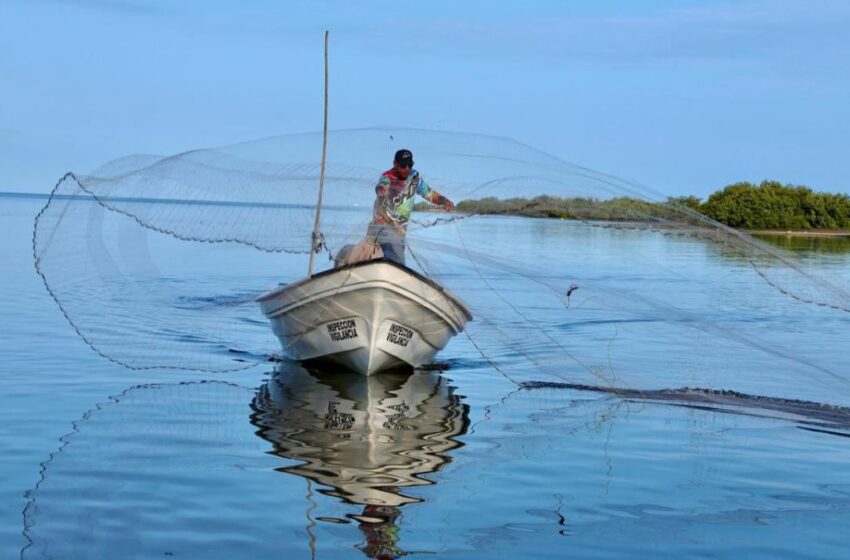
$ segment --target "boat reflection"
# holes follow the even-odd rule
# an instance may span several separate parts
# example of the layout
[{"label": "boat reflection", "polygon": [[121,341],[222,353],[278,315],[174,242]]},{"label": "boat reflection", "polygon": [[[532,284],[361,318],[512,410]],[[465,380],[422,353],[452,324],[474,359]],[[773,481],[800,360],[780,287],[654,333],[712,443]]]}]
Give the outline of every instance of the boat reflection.
[{"label": "boat reflection", "polygon": [[294,364],[280,367],[275,376],[259,390],[252,404],[252,422],[258,429],[257,434],[272,444],[272,453],[300,463],[279,470],[302,477],[328,487],[321,492],[364,507],[361,514],[348,516],[357,521],[367,540],[361,549],[367,556],[377,558],[396,558],[405,553],[398,548],[398,528],[396,524],[401,506],[423,500],[406,494],[404,489],[434,483],[421,475],[435,472],[451,460],[448,452],[463,445],[456,438],[466,433],[469,424],[468,408],[444,378],[432,371],[408,373],[386,372],[371,376],[336,372],[308,371]]}]

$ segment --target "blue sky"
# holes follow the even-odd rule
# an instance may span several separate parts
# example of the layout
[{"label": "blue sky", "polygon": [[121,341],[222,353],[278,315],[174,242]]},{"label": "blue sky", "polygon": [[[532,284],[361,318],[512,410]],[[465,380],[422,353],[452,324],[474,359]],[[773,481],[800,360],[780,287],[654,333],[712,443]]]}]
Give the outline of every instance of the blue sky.
[{"label": "blue sky", "polygon": [[331,128],[393,125],[486,133],[512,137],[579,164],[636,180],[664,194],[707,194],[730,182],[770,178],[834,192],[850,192],[850,3],[845,0],[693,1],[423,2],[221,1],[63,0],[0,0],[0,190],[47,192],[66,170],[87,171],[110,159],[133,153],[169,153],[322,127],[322,31],[331,30]]}]

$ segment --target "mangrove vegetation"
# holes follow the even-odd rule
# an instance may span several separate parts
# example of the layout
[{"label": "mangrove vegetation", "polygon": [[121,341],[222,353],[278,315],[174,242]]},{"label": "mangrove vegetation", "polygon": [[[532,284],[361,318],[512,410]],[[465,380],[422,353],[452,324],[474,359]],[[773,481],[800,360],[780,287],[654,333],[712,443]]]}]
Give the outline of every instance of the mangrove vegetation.
[{"label": "mangrove vegetation", "polygon": [[[457,210],[466,213],[609,221],[656,221],[680,212],[683,208],[690,209],[731,227],[754,230],[850,230],[850,199],[849,195],[818,192],[804,186],[788,185],[773,181],[764,181],[760,184],[741,182],[730,185],[712,194],[704,201],[694,196],[669,198],[666,202],[651,202],[634,198],[622,197],[604,200],[577,197],[563,198],[548,196],[502,199],[491,197],[473,200],[464,200],[457,204]],[[417,205],[417,209],[425,210],[427,205]]]}]

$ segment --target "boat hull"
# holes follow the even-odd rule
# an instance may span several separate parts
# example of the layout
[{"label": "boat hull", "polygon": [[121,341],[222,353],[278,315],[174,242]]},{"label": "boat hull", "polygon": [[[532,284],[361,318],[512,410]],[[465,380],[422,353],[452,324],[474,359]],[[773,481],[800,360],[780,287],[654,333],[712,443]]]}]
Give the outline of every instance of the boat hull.
[{"label": "boat hull", "polygon": [[262,311],[268,317],[286,355],[300,361],[332,363],[365,375],[391,369],[415,367],[427,362],[461,331],[472,316],[462,303],[436,283],[401,265],[385,260],[376,260],[327,271],[270,292],[258,298]]}]

